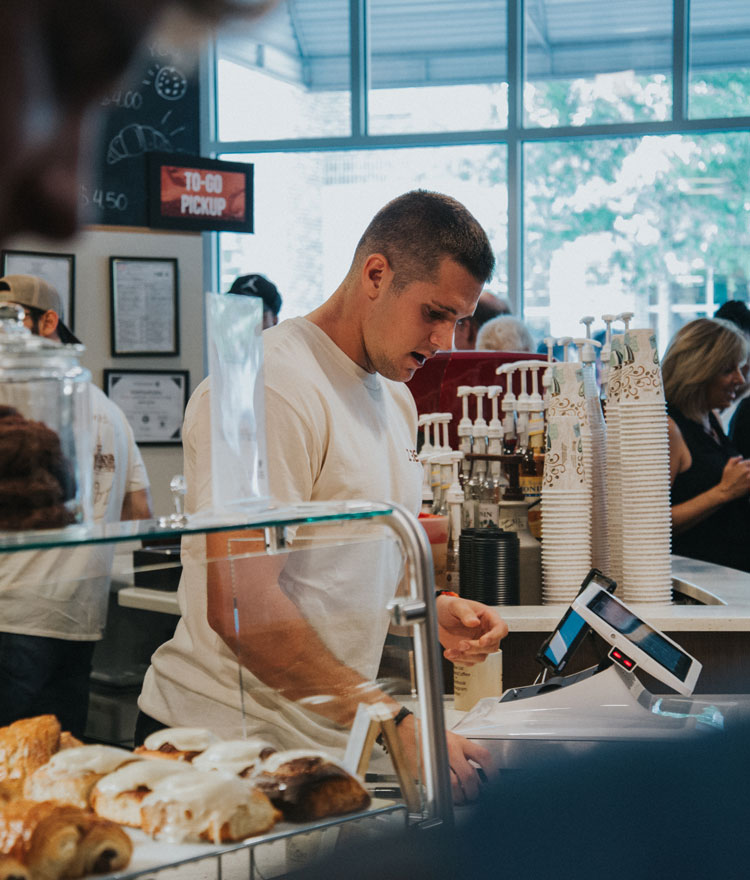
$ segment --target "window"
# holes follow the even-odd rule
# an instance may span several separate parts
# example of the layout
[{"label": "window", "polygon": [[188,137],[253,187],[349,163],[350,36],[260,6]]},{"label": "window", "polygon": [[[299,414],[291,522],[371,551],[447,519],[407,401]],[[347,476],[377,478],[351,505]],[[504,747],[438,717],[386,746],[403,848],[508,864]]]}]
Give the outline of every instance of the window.
[{"label": "window", "polygon": [[726,298],[748,299],[750,185],[750,5],[740,0],[642,0],[604,4],[597,0],[287,0],[246,34],[235,28],[217,42],[218,136],[204,143],[205,152],[253,161],[256,166],[256,235],[221,237],[221,284],[225,290],[236,274],[262,270],[276,281],[286,297],[282,317],[309,311],[337,286],[347,269],[355,241],[375,210],[392,196],[418,185],[441,189],[465,201],[487,227],[499,261],[491,289],[510,298],[537,336],[579,334],[581,315],[633,311],[638,324],[655,327],[662,350],[679,325],[697,315],[711,315]]},{"label": "window", "polygon": [[[221,234],[221,290],[227,290],[236,276],[253,272],[265,273],[278,287],[284,299],[282,318],[305,314],[317,306],[338,287],[348,270],[357,241],[371,218],[390,198],[417,187],[446,192],[461,200],[478,218],[490,236],[498,262],[490,289],[497,293],[507,294],[506,245],[507,238],[506,183],[502,173],[505,164],[503,148],[482,146],[268,154],[254,155],[256,190],[256,235]],[[242,159],[248,156],[226,155],[221,158]]]}]

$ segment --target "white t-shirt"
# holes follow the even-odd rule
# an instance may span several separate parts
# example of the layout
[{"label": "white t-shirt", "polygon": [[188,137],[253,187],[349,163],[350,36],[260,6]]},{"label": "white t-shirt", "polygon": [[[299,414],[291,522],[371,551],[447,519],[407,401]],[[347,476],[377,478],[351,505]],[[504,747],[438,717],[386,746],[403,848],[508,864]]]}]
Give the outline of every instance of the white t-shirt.
[{"label": "white t-shirt", "polygon": [[[0,556],[0,631],[73,640],[100,640],[106,621],[111,568],[115,548],[112,544],[4,554]],[[121,410],[97,386],[89,385],[93,429],[94,467],[93,494],[93,517],[96,522],[119,522],[125,495],[149,487],[146,470],[130,426]]]},{"label": "white t-shirt", "polygon": [[[417,411],[406,385],[364,371],[345,355],[320,328],[303,318],[295,318],[263,333],[267,453],[271,491],[277,501],[361,500],[397,502],[418,513],[423,472],[415,454]],[[139,702],[141,710],[170,726],[208,726],[225,739],[248,733],[264,736],[281,748],[318,746],[337,752],[345,747],[346,731],[261,684],[246,668],[241,671],[244,688],[245,727],[240,708],[239,668],[235,656],[208,624],[206,614],[205,537],[197,536],[182,539],[183,574],[178,593],[182,617],[174,637],[154,653]],[[293,538],[296,546],[330,532],[342,540],[338,547],[290,553],[279,580],[282,590],[299,608],[329,649],[340,659],[368,678],[375,677],[388,624],[385,609],[398,584],[401,560],[391,537],[372,542],[373,524],[335,525],[298,528]],[[187,409],[183,433],[187,487],[186,510],[193,512],[211,507],[209,379],[195,390]],[[251,592],[252,583],[241,583],[239,589]]]}]

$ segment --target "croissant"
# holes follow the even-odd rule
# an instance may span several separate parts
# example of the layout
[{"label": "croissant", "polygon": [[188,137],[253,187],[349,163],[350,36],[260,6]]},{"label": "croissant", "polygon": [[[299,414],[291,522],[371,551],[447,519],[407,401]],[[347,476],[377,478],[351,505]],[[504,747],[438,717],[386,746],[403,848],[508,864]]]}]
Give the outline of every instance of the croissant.
[{"label": "croissant", "polygon": [[59,748],[61,731],[60,725],[54,715],[43,715],[20,720],[0,729],[0,781],[6,780],[21,783],[25,777],[47,762]]},{"label": "croissant", "polygon": [[35,802],[20,800],[8,803],[0,813],[0,852],[17,860],[28,868],[35,880],[59,880],[75,859],[79,841],[82,835],[80,826],[82,811],[76,808],[63,806],[50,802]]},{"label": "croissant", "polygon": [[26,873],[20,876],[34,880],[60,880],[64,878],[77,878],[89,873],[115,871],[127,866],[132,852],[132,843],[126,833],[114,823],[99,818],[76,807],[57,804],[51,801],[41,802],[20,800],[7,804],[0,812],[0,852],[26,868]]},{"label": "croissant", "polygon": [[132,842],[123,829],[111,821],[87,814],[82,829],[83,835],[80,839],[75,857],[62,875],[67,878],[78,878],[93,873],[108,873],[124,869],[129,863],[133,848]]},{"label": "croissant", "polygon": [[16,859],[10,856],[4,855],[0,855],[0,880],[31,880],[31,875],[28,869],[24,866]]}]

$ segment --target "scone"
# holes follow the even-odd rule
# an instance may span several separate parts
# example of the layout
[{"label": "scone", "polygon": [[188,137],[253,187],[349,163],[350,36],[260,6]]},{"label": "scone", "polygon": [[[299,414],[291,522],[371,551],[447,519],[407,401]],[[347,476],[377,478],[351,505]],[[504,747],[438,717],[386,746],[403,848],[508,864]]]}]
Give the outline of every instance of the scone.
[{"label": "scone", "polygon": [[219,738],[207,729],[197,728],[176,727],[163,729],[155,732],[146,738],[143,745],[136,748],[133,752],[141,757],[155,757],[186,761],[190,762],[197,755],[213,744],[219,742]]},{"label": "scone", "polygon": [[265,832],[273,826],[280,815],[265,795],[245,781],[216,772],[201,771],[191,768],[191,772],[169,775],[156,784],[152,792],[143,799],[141,807],[141,825],[144,831],[160,839],[172,842],[199,841],[222,843],[237,841]]},{"label": "scone", "polygon": [[281,810],[285,818],[294,821],[306,821],[353,812],[366,808],[370,802],[370,796],[358,780],[326,754],[298,750],[275,752],[264,761],[252,778],[253,783],[268,795],[273,804]]},{"label": "scone", "polygon": [[101,745],[86,745],[58,751],[46,764],[34,771],[24,782],[24,798],[37,801],[52,800],[62,803],[77,806],[85,809],[89,807],[89,796],[95,784],[102,776],[135,759],[133,753],[117,747]]},{"label": "scone", "polygon": [[258,765],[277,750],[267,741],[257,738],[251,738],[243,740],[232,740],[219,742],[210,746],[193,760],[193,766],[202,770],[217,770],[245,778],[249,776]]},{"label": "scone", "polygon": [[7,781],[9,787],[16,786],[20,794],[24,779],[35,770],[45,764],[58,750],[60,745],[61,727],[55,715],[43,715],[17,721],[0,729],[0,781]]},{"label": "scone", "polygon": [[185,762],[151,759],[133,761],[100,778],[91,792],[90,803],[97,815],[127,826],[137,828],[141,827],[141,802],[153,789],[157,783],[167,776],[193,770],[191,764]]}]

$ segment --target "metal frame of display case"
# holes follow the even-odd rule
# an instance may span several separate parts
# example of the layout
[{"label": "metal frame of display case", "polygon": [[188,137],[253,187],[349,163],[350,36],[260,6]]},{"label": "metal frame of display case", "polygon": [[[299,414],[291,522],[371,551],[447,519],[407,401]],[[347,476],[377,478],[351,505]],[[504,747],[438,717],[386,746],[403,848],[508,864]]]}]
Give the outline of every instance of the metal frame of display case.
[{"label": "metal frame of display case", "polygon": [[[433,564],[427,536],[412,513],[397,505],[356,502],[307,503],[281,507],[260,502],[239,513],[234,510],[230,517],[207,514],[91,526],[76,525],[57,530],[26,532],[7,532],[0,535],[0,554],[147,539],[179,538],[184,535],[247,529],[264,530],[266,553],[284,552],[292,548],[287,543],[287,527],[339,521],[367,520],[380,521],[389,527],[397,538],[406,562],[406,595],[395,598],[389,605],[392,624],[411,627],[414,646],[414,668],[420,723],[420,743],[423,772],[422,810],[408,814],[403,803],[280,831],[226,847],[214,847],[204,855],[197,855],[141,870],[119,872],[116,876],[123,878],[151,874],[189,862],[220,858],[227,853],[243,849],[253,849],[268,842],[391,812],[403,812],[408,825],[439,822],[452,823],[453,813],[444,723],[442,673],[434,590]],[[221,877],[221,865],[217,860],[217,877]]]}]

